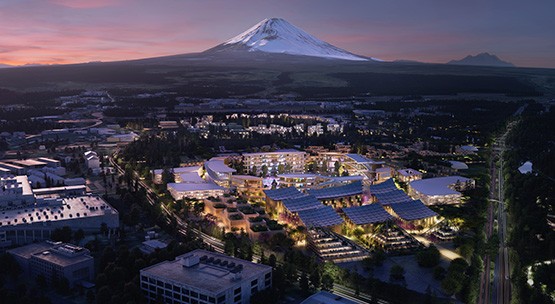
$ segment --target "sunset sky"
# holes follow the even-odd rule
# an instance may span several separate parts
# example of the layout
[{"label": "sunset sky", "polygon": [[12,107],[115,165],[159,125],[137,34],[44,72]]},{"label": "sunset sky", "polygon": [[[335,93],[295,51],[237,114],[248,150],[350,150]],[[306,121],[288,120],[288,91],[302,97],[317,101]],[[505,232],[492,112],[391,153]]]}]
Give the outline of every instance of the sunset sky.
[{"label": "sunset sky", "polygon": [[555,67],[555,0],[516,1],[512,0],[384,0],[380,1],[368,0],[295,0],[264,1],[260,0],[48,0],[0,0],[0,63],[15,65],[32,64],[55,64],[132,59],[204,51],[244,31],[264,18],[281,17],[319,38],[354,53],[389,60],[402,59],[441,63],[482,52],[490,52],[519,66]]}]

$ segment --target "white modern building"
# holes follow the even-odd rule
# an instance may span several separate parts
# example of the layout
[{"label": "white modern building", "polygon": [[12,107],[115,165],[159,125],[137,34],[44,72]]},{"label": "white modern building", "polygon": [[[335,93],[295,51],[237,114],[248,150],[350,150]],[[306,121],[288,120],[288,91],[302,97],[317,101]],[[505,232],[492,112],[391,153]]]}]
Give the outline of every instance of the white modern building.
[{"label": "white modern building", "polygon": [[251,295],[271,287],[272,283],[272,268],[266,265],[258,264],[235,258],[226,255],[199,249],[178,257],[172,261],[166,261],[140,270],[140,286],[150,303],[155,303],[159,298],[165,303],[191,303],[206,304],[213,303],[218,304],[225,303],[233,304],[238,303],[245,304],[250,303]]},{"label": "white modern building", "polygon": [[415,199],[419,199],[427,205],[446,204],[457,204],[462,202],[462,194],[459,192],[467,189],[471,189],[475,187],[475,180],[459,176],[447,176],[445,177],[440,177],[416,180],[409,183],[408,191],[409,195]]},{"label": "white modern building", "polygon": [[284,173],[291,172],[304,172],[307,158],[307,153],[302,151],[292,150],[277,150],[279,151],[270,152],[248,153],[243,154],[243,160],[246,167],[250,171],[257,171],[254,173],[259,174],[265,165],[268,170],[268,174],[277,173],[280,166],[283,166]]},{"label": "white modern building", "polygon": [[208,182],[204,183],[168,183],[167,188],[170,193],[175,200],[179,200],[185,198],[202,199],[210,197],[218,197],[223,195],[226,191],[226,189],[212,182]]},{"label": "white modern building", "polygon": [[85,161],[87,168],[93,171],[93,173],[95,172],[99,172],[100,170],[100,159],[95,151],[88,151],[84,153]]},{"label": "white modern building", "polygon": [[236,172],[236,170],[226,165],[222,159],[214,158],[204,163],[204,168],[206,172],[206,178],[223,187],[229,188],[231,185],[231,175]]}]

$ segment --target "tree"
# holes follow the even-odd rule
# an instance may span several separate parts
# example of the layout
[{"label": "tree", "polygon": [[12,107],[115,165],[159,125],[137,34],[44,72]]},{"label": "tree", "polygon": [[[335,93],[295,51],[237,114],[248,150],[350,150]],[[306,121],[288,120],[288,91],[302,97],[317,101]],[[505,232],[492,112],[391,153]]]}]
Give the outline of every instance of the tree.
[{"label": "tree", "polygon": [[109,287],[107,286],[102,286],[98,291],[96,295],[97,301],[97,303],[109,303],[111,299],[112,295],[112,294]]},{"label": "tree", "polygon": [[421,251],[416,254],[416,258],[419,265],[419,266],[429,268],[433,267],[439,264],[440,258],[440,252],[435,246],[431,245],[429,247]]},{"label": "tree", "polygon": [[299,281],[299,285],[300,289],[304,291],[308,291],[309,287],[309,281],[306,272],[303,271],[301,274]]},{"label": "tree", "polygon": [[285,166],[283,164],[279,164],[277,170],[279,174],[283,174],[285,171]]},{"label": "tree", "polygon": [[161,175],[162,182],[165,186],[166,185],[169,183],[174,183],[175,181],[175,177],[172,171],[168,168],[164,168],[162,172],[162,177]]},{"label": "tree", "polygon": [[261,173],[263,177],[266,177],[268,174],[268,169],[267,165],[263,165],[261,168]]},{"label": "tree", "polygon": [[73,235],[72,230],[67,226],[62,227],[64,228],[56,228],[52,233],[51,237],[53,241],[58,241],[67,243],[71,241]]},{"label": "tree", "polygon": [[85,237],[85,233],[84,233],[83,229],[79,229],[76,231],[75,232],[73,237],[74,239],[77,244]]},{"label": "tree", "polygon": [[270,254],[268,262],[268,265],[272,267],[273,268],[277,267],[276,266],[276,256],[274,254]]},{"label": "tree", "polygon": [[329,291],[333,289],[334,279],[328,274],[324,274],[322,277],[321,287],[323,291],[324,290]]},{"label": "tree", "polygon": [[319,269],[315,269],[310,275],[309,277],[310,283],[314,289],[319,289],[321,285],[321,279]]},{"label": "tree", "polygon": [[395,265],[390,268],[390,280],[403,280],[404,278],[405,271],[403,267],[399,265]]}]

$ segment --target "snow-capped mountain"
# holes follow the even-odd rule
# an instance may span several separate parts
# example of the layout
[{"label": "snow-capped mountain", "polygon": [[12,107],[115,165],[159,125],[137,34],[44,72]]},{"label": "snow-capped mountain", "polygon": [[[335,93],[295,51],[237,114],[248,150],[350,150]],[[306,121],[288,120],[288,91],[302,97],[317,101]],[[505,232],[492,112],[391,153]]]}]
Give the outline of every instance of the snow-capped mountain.
[{"label": "snow-capped mountain", "polygon": [[484,52],[486,53],[481,53],[474,56],[469,55],[464,58],[460,60],[451,60],[446,64],[461,65],[485,66],[508,67],[515,67],[512,63],[504,61],[495,55]]},{"label": "snow-capped mountain", "polygon": [[[246,31],[213,48],[206,51],[208,53],[232,51],[240,51],[257,52],[276,53],[292,55],[298,55],[327,58],[336,59],[360,61],[367,61],[368,58],[356,55],[318,39],[299,28],[280,18],[271,18],[263,20]],[[369,59],[380,61],[374,58]]]}]

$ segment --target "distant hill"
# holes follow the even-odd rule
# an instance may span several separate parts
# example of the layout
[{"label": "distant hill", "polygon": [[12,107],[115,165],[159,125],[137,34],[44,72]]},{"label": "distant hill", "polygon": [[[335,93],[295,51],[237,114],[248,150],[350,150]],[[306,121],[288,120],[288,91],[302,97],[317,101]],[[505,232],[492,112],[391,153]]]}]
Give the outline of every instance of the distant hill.
[{"label": "distant hill", "polygon": [[495,55],[484,52],[486,53],[481,53],[475,56],[469,55],[464,58],[460,60],[451,60],[446,64],[459,65],[483,66],[504,67],[515,67],[515,65],[509,62],[504,61]]},{"label": "distant hill", "polygon": [[3,64],[0,63],[0,68],[4,68],[13,67],[11,65]]}]

